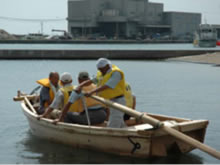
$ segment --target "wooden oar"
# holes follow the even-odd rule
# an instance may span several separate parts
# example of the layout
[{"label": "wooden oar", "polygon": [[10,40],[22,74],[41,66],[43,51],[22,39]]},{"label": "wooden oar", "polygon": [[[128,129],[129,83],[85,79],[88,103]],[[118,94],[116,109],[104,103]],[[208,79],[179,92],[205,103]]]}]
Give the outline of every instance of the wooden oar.
[{"label": "wooden oar", "polygon": [[220,159],[220,152],[194,139],[172,128],[164,125],[158,120],[147,115],[143,113],[141,113],[123,105],[113,102],[97,96],[89,96],[92,98],[102,103],[119,110],[125,113],[130,115],[143,121],[150,124],[155,127],[158,127],[164,131],[178,139],[182,140],[182,141],[195,147],[205,152],[218,159]]},{"label": "wooden oar", "polygon": [[17,96],[12,99],[15,101],[20,101],[24,100],[27,105],[28,105],[30,109],[33,113],[37,114],[36,110],[34,108],[30,102],[29,99],[32,99],[36,97],[36,95],[31,95],[21,94],[21,93],[19,90],[17,93]]},{"label": "wooden oar", "polygon": [[24,96],[24,100],[25,102],[29,107],[33,113],[37,114],[36,110],[34,108],[26,96]]},{"label": "wooden oar", "polygon": [[23,94],[22,96],[20,91],[16,92],[18,93],[16,97],[13,98],[14,101],[20,101],[24,100],[27,105],[28,105],[30,109],[33,113],[37,114],[36,110],[34,108],[30,102],[29,100],[30,98],[34,98],[37,96],[35,95],[25,95]]},{"label": "wooden oar", "polygon": [[[21,93],[21,92],[19,89],[17,92],[17,96],[13,97],[13,100],[16,101],[23,101],[25,97],[29,99],[33,99],[37,97],[37,95],[35,94],[29,94],[31,95]],[[35,89],[36,89],[36,88],[35,87]]]},{"label": "wooden oar", "polygon": [[24,100],[25,97],[29,99],[33,99],[36,98],[37,95],[24,95],[22,96],[16,96],[12,99],[15,101],[20,101]]}]

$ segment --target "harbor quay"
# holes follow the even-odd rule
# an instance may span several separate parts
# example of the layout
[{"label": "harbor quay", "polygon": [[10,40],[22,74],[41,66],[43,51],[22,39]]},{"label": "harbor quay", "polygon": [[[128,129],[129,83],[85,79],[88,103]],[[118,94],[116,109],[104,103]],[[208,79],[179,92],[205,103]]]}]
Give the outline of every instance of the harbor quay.
[{"label": "harbor quay", "polygon": [[98,50],[94,49],[90,50],[89,49],[83,50],[84,49],[76,50],[47,50],[37,49],[39,50],[33,49],[0,49],[0,59],[55,59],[96,59],[102,57],[108,58],[111,59],[117,59],[138,60],[144,59],[149,60],[155,60],[171,58],[176,57],[186,56],[199,55],[209,53],[220,52],[220,48],[219,50],[213,49],[214,50],[209,49],[181,50],[160,50],[120,50]]}]

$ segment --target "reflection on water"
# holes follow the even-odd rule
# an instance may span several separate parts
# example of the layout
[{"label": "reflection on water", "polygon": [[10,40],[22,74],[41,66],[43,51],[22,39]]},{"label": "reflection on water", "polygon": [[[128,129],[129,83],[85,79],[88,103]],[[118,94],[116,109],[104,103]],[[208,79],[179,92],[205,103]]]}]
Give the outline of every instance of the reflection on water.
[{"label": "reflection on water", "polygon": [[117,156],[100,152],[93,151],[85,149],[74,148],[69,146],[48,141],[43,139],[38,138],[32,135],[29,130],[26,135],[26,138],[16,144],[24,151],[20,152],[18,156],[22,158],[21,162],[15,162],[18,163],[33,163],[48,164],[80,164],[121,164],[119,163],[126,164],[201,164],[203,159],[193,154],[174,154],[167,157],[161,158],[150,158],[148,159],[134,158],[122,156]]}]

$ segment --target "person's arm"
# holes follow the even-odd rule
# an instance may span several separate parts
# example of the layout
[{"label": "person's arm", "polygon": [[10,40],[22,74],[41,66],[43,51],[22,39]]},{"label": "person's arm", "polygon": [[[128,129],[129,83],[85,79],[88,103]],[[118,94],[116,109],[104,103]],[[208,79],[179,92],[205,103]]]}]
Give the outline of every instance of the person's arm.
[{"label": "person's arm", "polygon": [[114,89],[117,84],[118,84],[121,79],[121,75],[120,72],[116,72],[118,71],[114,72],[109,80],[104,85],[97,88],[93,90],[88,93],[87,93],[84,95],[88,97],[95,93],[103,91],[107,89]]},{"label": "person's arm", "polygon": [[110,112],[109,107],[105,107],[107,108],[105,110],[107,115],[106,120],[107,122],[109,120]]},{"label": "person's arm", "polygon": [[81,91],[82,87],[87,86],[91,84],[92,84],[93,81],[91,80],[87,80],[83,82],[77,86],[77,87],[74,91],[78,93],[78,95]]},{"label": "person's arm", "polygon": [[75,91],[74,90],[71,94],[71,95],[68,102],[64,107],[62,110],[61,117],[60,115],[59,119],[54,120],[53,123],[56,124],[58,122],[64,121],[64,117],[65,117],[67,112],[68,112],[71,105],[77,100],[78,100],[81,95],[79,94]]},{"label": "person's arm", "polygon": [[48,107],[45,112],[41,115],[37,116],[37,119],[40,120],[42,118],[46,117],[47,118],[49,114],[53,111],[53,108],[49,107]]},{"label": "person's arm", "polygon": [[43,114],[44,115],[39,115],[37,118],[39,119],[44,117],[48,117],[48,116],[53,110],[54,109],[58,109],[63,101],[64,97],[61,91],[58,91],[56,94],[54,99],[52,103],[51,104]]},{"label": "person's arm", "polygon": [[73,103],[68,102],[64,107],[62,110],[61,117],[60,115],[59,119],[56,119],[52,122],[55,124],[58,122],[64,121],[64,118],[69,109],[72,104]]},{"label": "person's arm", "polygon": [[52,104],[51,103],[49,93],[49,88],[47,87],[42,87],[42,88],[40,92],[40,103],[43,108],[45,104],[48,105]]},{"label": "person's arm", "polygon": [[89,97],[90,96],[94,94],[95,93],[103,91],[111,87],[108,87],[110,86],[104,85],[102,86],[101,86],[87,93],[85,93],[85,96]]}]

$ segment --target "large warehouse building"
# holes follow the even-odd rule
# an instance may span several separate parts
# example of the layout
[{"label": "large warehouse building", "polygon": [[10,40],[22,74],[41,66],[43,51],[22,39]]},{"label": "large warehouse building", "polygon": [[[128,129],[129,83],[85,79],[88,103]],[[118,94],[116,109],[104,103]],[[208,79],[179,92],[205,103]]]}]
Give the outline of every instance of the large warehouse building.
[{"label": "large warehouse building", "polygon": [[171,37],[177,39],[182,39],[185,37],[192,37],[195,31],[201,22],[201,13],[170,12],[164,12],[164,7],[162,3],[152,3],[147,0],[68,0],[68,31],[75,37],[97,37],[104,36],[110,39],[113,38],[127,39],[131,38],[133,39],[138,38],[147,39],[145,38],[167,37]]}]

